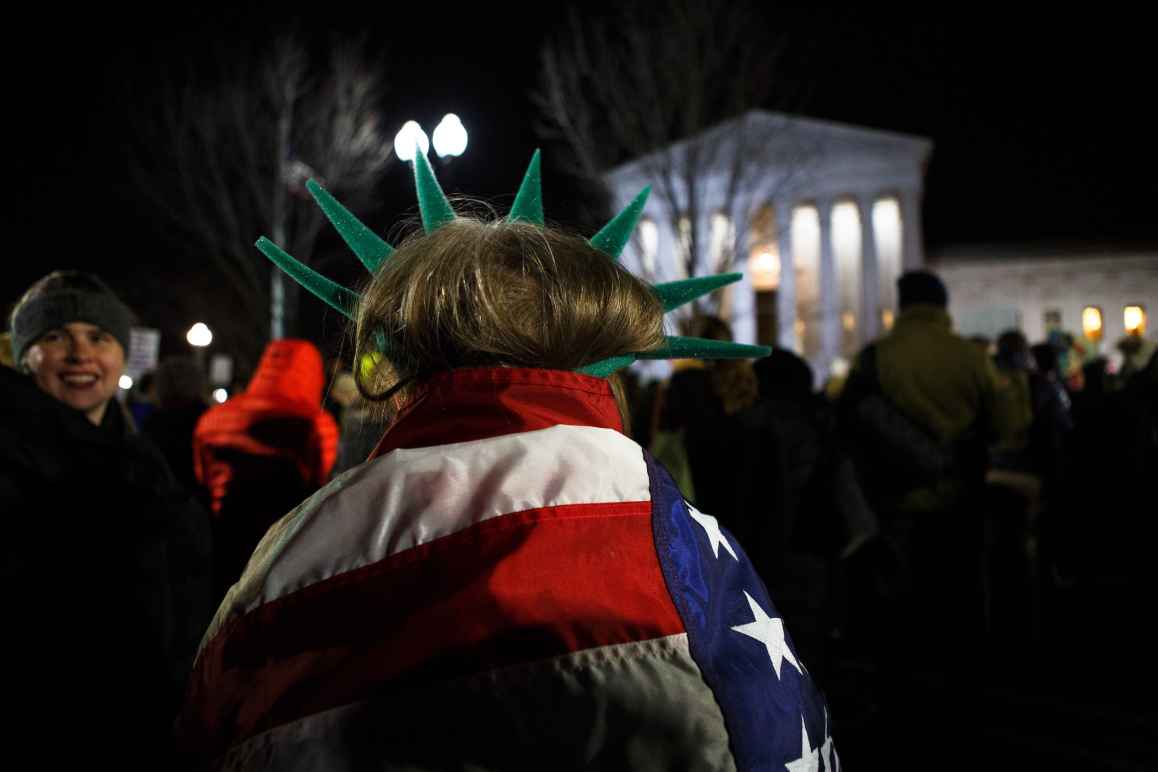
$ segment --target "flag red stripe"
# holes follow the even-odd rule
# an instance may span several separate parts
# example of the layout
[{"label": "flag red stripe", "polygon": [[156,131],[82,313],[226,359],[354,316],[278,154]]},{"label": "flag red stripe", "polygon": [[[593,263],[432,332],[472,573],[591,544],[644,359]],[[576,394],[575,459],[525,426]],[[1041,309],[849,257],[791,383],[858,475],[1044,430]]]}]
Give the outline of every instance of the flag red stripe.
[{"label": "flag red stripe", "polygon": [[391,687],[437,680],[600,646],[644,640],[685,632],[666,587],[652,538],[649,501],[558,506],[508,514],[307,587],[231,620],[202,652],[192,679],[181,728],[185,741],[214,754],[263,730],[323,710],[365,698],[388,683]]}]

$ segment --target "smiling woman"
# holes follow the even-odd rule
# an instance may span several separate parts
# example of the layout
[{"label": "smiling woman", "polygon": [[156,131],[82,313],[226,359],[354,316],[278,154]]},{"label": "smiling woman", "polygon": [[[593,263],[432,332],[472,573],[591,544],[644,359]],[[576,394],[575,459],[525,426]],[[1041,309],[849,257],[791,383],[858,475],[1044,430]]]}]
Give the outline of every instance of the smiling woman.
[{"label": "smiling woman", "polygon": [[30,375],[41,390],[83,414],[94,424],[101,425],[109,402],[115,395],[124,366],[133,314],[99,278],[75,271],[56,271],[36,282],[24,295],[13,311],[11,322],[14,360]]},{"label": "smiling woman", "polygon": [[[101,280],[85,273],[57,271],[37,281],[21,298],[10,320],[14,369],[0,366],[0,512],[6,516],[6,535],[0,542],[0,606],[18,622],[21,634],[0,640],[0,680],[24,710],[13,733],[30,753],[49,746],[54,727],[43,719],[64,704],[87,719],[75,747],[53,752],[67,767],[97,746],[131,757],[130,767],[175,768],[168,730],[195,646],[207,623],[210,610],[208,515],[175,480],[159,451],[139,435],[115,401],[134,315]],[[110,713],[104,708],[113,693],[128,707]]]}]

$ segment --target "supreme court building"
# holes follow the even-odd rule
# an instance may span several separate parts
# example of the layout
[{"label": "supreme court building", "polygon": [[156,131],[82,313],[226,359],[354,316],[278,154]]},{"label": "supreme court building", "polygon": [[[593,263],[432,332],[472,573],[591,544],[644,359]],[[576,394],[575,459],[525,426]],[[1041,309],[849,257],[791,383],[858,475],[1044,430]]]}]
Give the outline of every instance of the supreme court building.
[{"label": "supreme court building", "polygon": [[[743,281],[728,289],[718,312],[730,322],[737,342],[774,343],[794,350],[810,361],[819,383],[845,368],[858,349],[890,326],[896,314],[895,281],[902,271],[923,265],[921,210],[924,174],[933,144],[926,138],[765,111],[753,111],[664,151],[614,168],[605,176],[618,208],[624,207],[646,184],[654,186],[636,235],[621,257],[625,267],[652,283],[686,277],[689,223],[686,187],[672,171],[683,169],[689,153],[700,163],[696,186],[698,233],[709,236],[692,260],[694,276],[715,273],[722,268],[744,273]],[[663,377],[667,363],[644,363],[645,376]]]}]

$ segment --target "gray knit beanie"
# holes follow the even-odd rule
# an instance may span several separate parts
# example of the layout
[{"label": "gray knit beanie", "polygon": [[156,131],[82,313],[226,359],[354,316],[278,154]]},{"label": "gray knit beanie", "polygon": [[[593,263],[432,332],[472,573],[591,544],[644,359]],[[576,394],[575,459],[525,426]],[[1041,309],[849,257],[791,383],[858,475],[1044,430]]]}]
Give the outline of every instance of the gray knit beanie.
[{"label": "gray knit beanie", "polygon": [[74,322],[86,322],[96,325],[116,339],[122,346],[127,357],[130,349],[130,333],[134,320],[132,312],[101,280],[92,275],[74,271],[56,271],[41,279],[29,289],[13,311],[11,318],[12,352],[14,363],[19,366],[28,348],[47,332]]}]

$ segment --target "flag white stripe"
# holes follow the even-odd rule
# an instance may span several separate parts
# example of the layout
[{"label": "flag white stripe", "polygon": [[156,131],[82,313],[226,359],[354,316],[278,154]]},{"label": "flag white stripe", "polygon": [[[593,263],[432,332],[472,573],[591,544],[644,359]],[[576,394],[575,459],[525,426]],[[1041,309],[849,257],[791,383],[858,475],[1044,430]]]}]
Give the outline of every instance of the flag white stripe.
[{"label": "flag white stripe", "polygon": [[613,502],[650,501],[648,474],[640,446],[615,430],[595,427],[557,426],[540,430],[427,448],[399,449],[348,472],[311,497],[267,533],[240,582],[231,590],[218,614],[244,612],[315,583],[503,515],[542,507]]}]

